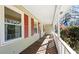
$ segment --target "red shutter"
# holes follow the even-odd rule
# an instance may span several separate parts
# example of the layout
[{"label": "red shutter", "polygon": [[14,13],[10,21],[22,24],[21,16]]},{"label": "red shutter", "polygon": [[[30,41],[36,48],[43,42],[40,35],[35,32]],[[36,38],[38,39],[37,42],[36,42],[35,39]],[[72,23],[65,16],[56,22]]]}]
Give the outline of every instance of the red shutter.
[{"label": "red shutter", "polygon": [[40,30],[40,23],[38,21],[38,33]]},{"label": "red shutter", "polygon": [[31,35],[35,34],[34,33],[34,20],[35,19],[31,18]]},{"label": "red shutter", "polygon": [[24,38],[28,37],[28,16],[24,14]]}]

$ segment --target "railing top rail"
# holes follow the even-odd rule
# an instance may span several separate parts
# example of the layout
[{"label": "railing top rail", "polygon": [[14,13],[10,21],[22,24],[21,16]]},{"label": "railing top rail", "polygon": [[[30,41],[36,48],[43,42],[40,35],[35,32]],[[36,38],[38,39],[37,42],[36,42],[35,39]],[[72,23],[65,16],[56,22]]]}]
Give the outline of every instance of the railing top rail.
[{"label": "railing top rail", "polygon": [[77,54],[72,48],[67,45],[67,43],[66,43],[61,39],[63,38],[60,38],[57,34],[53,32],[53,35],[57,37],[58,39],[68,51],[70,54]]}]

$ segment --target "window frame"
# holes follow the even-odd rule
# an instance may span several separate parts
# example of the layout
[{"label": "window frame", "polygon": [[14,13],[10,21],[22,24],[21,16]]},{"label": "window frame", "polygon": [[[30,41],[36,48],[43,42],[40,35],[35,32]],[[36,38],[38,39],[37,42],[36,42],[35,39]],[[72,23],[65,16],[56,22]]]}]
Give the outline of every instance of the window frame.
[{"label": "window frame", "polygon": [[[21,40],[23,38],[23,34],[22,29],[23,31],[22,23],[23,23],[22,19],[23,15],[22,14],[23,12],[17,8],[13,6],[7,6],[9,5],[5,6],[1,6],[3,7],[3,11],[2,11],[4,16],[3,17],[2,22],[3,22],[2,26],[3,24],[3,34],[1,35],[4,35],[0,38],[2,38],[1,42],[1,46],[3,46],[14,42],[18,40]],[[11,23],[6,23],[5,20],[5,7],[21,15],[21,24],[20,22],[21,28],[21,37],[12,39],[5,41],[5,24],[9,24]],[[15,25],[16,25],[16,24],[15,23]]]},{"label": "window frame", "polygon": [[37,34],[38,32],[38,22],[36,20],[36,23],[34,18],[34,33]]},{"label": "window frame", "polygon": [[[22,32],[22,28],[21,24],[15,24],[5,23],[4,26],[6,25],[10,25],[21,26],[21,29],[20,32],[21,30],[20,34]],[[12,39],[8,39],[6,40],[5,38],[5,42],[12,40],[17,39],[16,37]],[[22,33],[21,35],[20,39],[22,37]],[[6,32],[6,27],[5,30]],[[4,34],[6,35],[6,33]],[[6,37],[7,36],[5,36],[5,37]]]}]

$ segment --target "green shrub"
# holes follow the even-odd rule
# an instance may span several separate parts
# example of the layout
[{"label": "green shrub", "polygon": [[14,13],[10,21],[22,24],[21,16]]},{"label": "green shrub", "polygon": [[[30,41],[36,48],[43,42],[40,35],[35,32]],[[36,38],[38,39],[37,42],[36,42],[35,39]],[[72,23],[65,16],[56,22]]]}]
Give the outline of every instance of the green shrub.
[{"label": "green shrub", "polygon": [[79,41],[79,27],[75,26],[73,26],[69,27],[65,28],[67,29],[61,30],[61,36],[64,41],[68,43],[71,47],[71,48],[75,49],[73,48],[76,48],[77,41]]}]

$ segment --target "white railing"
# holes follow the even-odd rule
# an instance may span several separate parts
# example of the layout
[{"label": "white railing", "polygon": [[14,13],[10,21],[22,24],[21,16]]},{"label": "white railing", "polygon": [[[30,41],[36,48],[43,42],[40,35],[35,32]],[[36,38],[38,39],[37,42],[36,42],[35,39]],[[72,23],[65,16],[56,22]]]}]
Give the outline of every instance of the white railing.
[{"label": "white railing", "polygon": [[55,33],[53,33],[53,35],[56,46],[57,49],[59,54],[77,54],[72,48],[67,45],[69,44],[67,44]]}]

